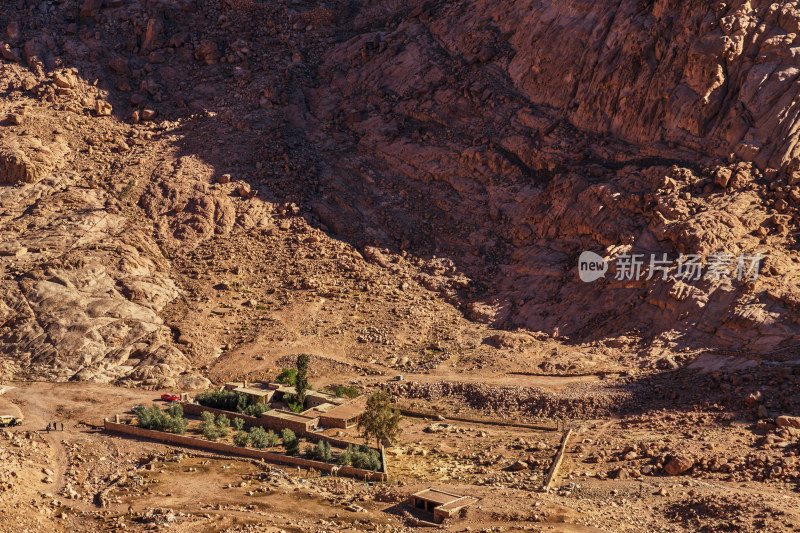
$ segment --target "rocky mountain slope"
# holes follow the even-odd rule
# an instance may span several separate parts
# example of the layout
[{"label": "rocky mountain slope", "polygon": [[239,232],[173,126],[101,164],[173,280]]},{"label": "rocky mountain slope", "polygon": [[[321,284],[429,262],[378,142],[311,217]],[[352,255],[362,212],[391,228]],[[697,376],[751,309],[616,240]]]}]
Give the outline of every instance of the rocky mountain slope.
[{"label": "rocky mountain slope", "polygon": [[[800,201],[797,40],[800,12],[791,2],[556,2],[525,0],[493,2],[283,2],[167,0],[11,1],[0,11],[0,348],[5,376],[133,382],[154,386],[203,387],[206,379],[267,370],[275,359],[302,350],[377,371],[388,366],[433,368],[449,357],[458,369],[556,364],[560,370],[648,365],[705,347],[782,358],[798,345],[797,205]],[[674,263],[665,276],[627,280],[613,267],[604,279],[585,284],[577,274],[578,256],[588,249],[616,264],[625,254],[763,256],[758,279],[682,279]]]}]

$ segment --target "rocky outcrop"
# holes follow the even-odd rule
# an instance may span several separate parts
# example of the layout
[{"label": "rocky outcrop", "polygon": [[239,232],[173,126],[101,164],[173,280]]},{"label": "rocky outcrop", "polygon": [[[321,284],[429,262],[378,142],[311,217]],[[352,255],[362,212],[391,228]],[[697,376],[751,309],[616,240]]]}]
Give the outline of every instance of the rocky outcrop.
[{"label": "rocky outcrop", "polygon": [[61,140],[46,144],[36,137],[27,136],[13,137],[9,136],[0,140],[0,184],[33,183],[48,175],[58,166],[63,165],[63,158],[69,150],[68,146]]},{"label": "rocky outcrop", "polygon": [[[5,251],[0,258],[0,269],[7,273],[19,272],[0,281],[0,352],[15,364],[20,376],[59,381],[73,379],[104,382],[131,379],[153,386],[174,386],[179,381],[190,380],[191,362],[172,343],[172,333],[157,313],[180,293],[168,274],[168,265],[150,239],[130,225],[113,207],[114,203],[102,189],[77,187],[67,179],[50,177],[26,188],[0,189],[0,201],[3,205],[0,226]],[[23,213],[28,213],[24,229],[14,224]]]},{"label": "rocky outcrop", "polygon": [[[163,320],[168,302],[176,302],[178,276],[205,282],[197,261],[223,271],[264,273],[257,257],[230,270],[213,254],[259,253],[286,266],[279,276],[294,292],[334,287],[333,277],[361,272],[365,260],[392,279],[385,307],[400,293],[417,290],[438,293],[468,320],[526,334],[539,332],[573,343],[601,341],[609,349],[639,350],[651,367],[674,367],[676,351],[710,346],[783,358],[800,340],[798,278],[800,267],[792,228],[800,221],[800,153],[797,144],[796,10],[789,5],[760,2],[557,2],[534,0],[450,4],[435,2],[348,4],[334,0],[297,6],[240,1],[60,4],[30,20],[17,8],[0,13],[0,29],[5,28],[0,85],[10,99],[1,114],[0,182],[17,184],[44,183],[54,173],[72,184],[58,194],[30,185],[2,192],[21,221],[4,218],[2,261],[9,264],[0,313],[26,322],[9,344],[18,362],[71,360],[58,377],[172,379],[191,366],[183,351],[201,344],[206,362],[217,356],[232,325],[225,322],[217,336]],[[680,275],[679,255],[710,255],[761,257],[758,279]],[[50,245],[60,253],[38,259],[34,235],[56,230],[34,217],[51,199],[66,212],[53,218],[65,228],[53,240],[79,236],[80,265],[62,242]],[[340,253],[335,268],[322,262],[302,274],[285,257],[318,258],[317,251],[297,251],[320,242],[357,247],[363,254]],[[590,250],[610,263],[604,278],[586,284],[578,276],[577,259]],[[207,314],[230,314],[199,288],[184,309],[203,325]],[[625,276],[618,263],[626,257],[664,257],[673,261],[661,272],[644,265],[639,276]],[[493,335],[488,344],[499,350],[518,350],[524,342]],[[241,250],[227,249],[221,241],[245,234],[252,241]],[[96,214],[108,201],[99,190],[113,197],[119,213]],[[90,19],[107,29],[97,33],[82,31]],[[126,239],[140,231],[146,250]],[[338,284],[325,294],[346,294]]]}]

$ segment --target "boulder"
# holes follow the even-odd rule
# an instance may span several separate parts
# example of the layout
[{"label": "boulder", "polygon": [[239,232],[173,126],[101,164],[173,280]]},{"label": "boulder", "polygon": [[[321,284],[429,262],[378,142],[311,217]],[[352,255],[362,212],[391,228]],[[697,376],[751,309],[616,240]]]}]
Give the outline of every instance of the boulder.
[{"label": "boulder", "polygon": [[95,109],[97,116],[111,116],[113,109],[110,103],[101,100],[97,100],[95,107]]},{"label": "boulder", "polygon": [[783,415],[776,418],[776,423],[778,427],[783,428],[795,428],[800,429],[800,417],[794,416]]},{"label": "boulder", "polygon": [[509,470],[514,471],[520,471],[528,469],[528,464],[523,461],[515,461],[509,466]]},{"label": "boulder", "polygon": [[221,54],[217,45],[212,41],[207,40],[200,43],[194,51],[194,57],[198,60],[210,65],[216,63],[221,58]]},{"label": "boulder", "polygon": [[664,471],[669,475],[679,475],[689,470],[694,466],[695,462],[692,457],[685,455],[679,455],[672,458],[664,467]]},{"label": "boulder", "polygon": [[746,405],[753,406],[759,404],[763,401],[763,397],[761,391],[757,391],[750,394],[746,397],[745,402]]},{"label": "boulder", "polygon": [[142,50],[148,51],[160,47],[163,43],[164,26],[162,20],[157,17],[149,18],[146,28],[142,44]]},{"label": "boulder", "polygon": [[69,71],[64,71],[53,74],[53,82],[57,87],[65,89],[71,89],[75,88],[78,84],[78,78],[73,72]]}]

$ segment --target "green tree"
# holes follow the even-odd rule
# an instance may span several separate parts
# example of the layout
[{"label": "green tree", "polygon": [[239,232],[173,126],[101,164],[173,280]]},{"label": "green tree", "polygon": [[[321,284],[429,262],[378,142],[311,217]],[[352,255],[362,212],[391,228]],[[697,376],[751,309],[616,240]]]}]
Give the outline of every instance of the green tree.
[{"label": "green tree", "polygon": [[296,369],[290,368],[284,368],[281,373],[277,376],[276,380],[281,383],[291,386],[295,386],[296,382],[296,375],[297,373]]},{"label": "green tree", "polygon": [[232,425],[236,431],[242,431],[242,430],[244,426],[244,421],[242,418],[236,417],[232,419]]},{"label": "green tree", "polygon": [[173,402],[166,411],[170,416],[174,418],[179,417],[183,417],[184,413],[183,409],[181,404]]},{"label": "green tree", "polygon": [[315,460],[320,461],[327,462],[331,461],[332,457],[332,452],[330,444],[326,441],[320,441],[313,447],[309,446],[306,451],[309,456]]},{"label": "green tree", "polygon": [[295,388],[297,396],[297,402],[302,408],[305,404],[306,390],[311,388],[308,379],[308,374],[310,358],[309,354],[299,354],[297,358],[296,365],[297,372],[296,373]]},{"label": "green tree", "polygon": [[252,403],[245,408],[244,414],[251,416],[258,417],[263,413],[270,410],[270,408],[267,404],[258,402],[256,403]]},{"label": "green tree", "polygon": [[229,418],[225,415],[223,414],[219,414],[221,415],[218,415],[215,422],[218,427],[221,428],[226,428],[230,427],[231,423]]},{"label": "green tree", "polygon": [[267,432],[263,428],[259,427],[251,427],[249,434],[250,441],[254,447],[259,448],[264,448],[269,447],[268,438]]},{"label": "green tree", "polygon": [[251,437],[247,432],[243,431],[238,431],[233,435],[233,440],[236,445],[242,447],[246,447],[250,443]]},{"label": "green tree", "polygon": [[281,436],[285,450],[287,455],[293,456],[298,454],[299,450],[299,440],[293,431],[287,428],[282,430]]},{"label": "green tree", "polygon": [[298,398],[297,395],[291,394],[285,394],[283,399],[286,404],[290,410],[296,413],[301,413],[304,409],[303,405]]},{"label": "green tree", "polygon": [[332,451],[330,443],[326,441],[323,441],[320,443],[321,447],[320,456],[321,460],[328,462],[332,460]]},{"label": "green tree", "polygon": [[189,421],[182,417],[183,412],[181,406],[177,405],[178,409],[171,408],[167,413],[160,410],[155,404],[148,408],[141,406],[137,410],[137,421],[141,428],[169,432],[180,434],[184,434]]},{"label": "green tree", "polygon": [[382,442],[393,443],[400,434],[399,424],[401,417],[400,413],[391,407],[391,398],[388,392],[382,390],[374,393],[368,398],[364,412],[357,426],[366,442],[367,441],[374,438],[379,448]]},{"label": "green tree", "polygon": [[[205,411],[201,413],[201,429],[204,437],[210,440],[217,440],[217,439],[228,435],[228,431],[225,426],[219,425],[212,413]],[[224,421],[228,421],[226,417]],[[224,415],[220,415],[222,418]]]},{"label": "green tree", "polygon": [[349,386],[341,385],[337,385],[331,388],[332,392],[338,397],[346,397],[352,399],[358,397],[360,393],[360,388],[356,385]]},{"label": "green tree", "polygon": [[175,416],[170,418],[167,431],[181,435],[185,434],[186,430],[188,426],[188,420],[181,416]]},{"label": "green tree", "polygon": [[344,466],[352,466],[356,468],[378,471],[381,467],[381,460],[379,451],[367,446],[357,445],[349,445],[347,449],[339,456],[338,463]]},{"label": "green tree", "polygon": [[338,463],[343,466],[351,466],[352,462],[352,454],[348,449],[340,454],[338,459]]},{"label": "green tree", "polygon": [[205,392],[197,395],[196,400],[198,404],[209,407],[228,411],[241,412],[249,405],[250,399],[246,395],[227,390]]}]

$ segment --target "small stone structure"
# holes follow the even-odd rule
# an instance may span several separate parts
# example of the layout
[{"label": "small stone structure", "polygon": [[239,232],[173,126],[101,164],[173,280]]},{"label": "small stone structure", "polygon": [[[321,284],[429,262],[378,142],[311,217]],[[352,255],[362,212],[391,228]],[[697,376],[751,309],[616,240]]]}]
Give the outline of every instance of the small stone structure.
[{"label": "small stone structure", "polygon": [[445,519],[454,517],[463,509],[477,502],[476,498],[454,494],[435,489],[429,488],[411,495],[407,502],[410,507],[433,515],[433,521],[436,523],[442,523]]}]

